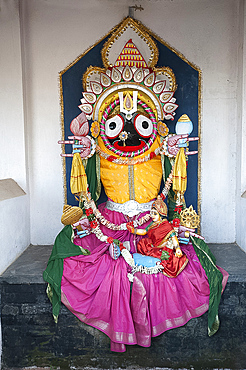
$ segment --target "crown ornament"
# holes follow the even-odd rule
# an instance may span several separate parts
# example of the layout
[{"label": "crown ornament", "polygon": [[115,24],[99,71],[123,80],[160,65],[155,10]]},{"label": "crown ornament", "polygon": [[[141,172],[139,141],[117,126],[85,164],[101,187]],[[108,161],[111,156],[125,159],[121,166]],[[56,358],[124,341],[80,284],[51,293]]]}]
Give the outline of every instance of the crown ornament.
[{"label": "crown ornament", "polygon": [[104,68],[90,66],[85,73],[83,77],[83,97],[79,106],[81,111],[86,114],[87,119],[100,120],[103,111],[102,109],[103,103],[107,102],[107,106],[118,98],[118,92],[124,94],[123,98],[120,98],[123,102],[125,110],[129,110],[128,106],[132,106],[130,110],[136,109],[135,103],[136,99],[133,93],[138,92],[137,97],[147,104],[150,103],[157,120],[173,120],[177,106],[174,96],[176,89],[176,79],[172,70],[168,67],[156,67],[159,55],[157,46],[152,38],[144,31],[139,23],[131,18],[126,18],[122,24],[111,36],[102,49],[102,59]]},{"label": "crown ornament", "polygon": [[152,209],[158,210],[157,211],[161,216],[165,216],[166,218],[167,214],[167,207],[165,203],[162,199],[160,195],[158,195],[156,200],[154,201],[152,205]]}]

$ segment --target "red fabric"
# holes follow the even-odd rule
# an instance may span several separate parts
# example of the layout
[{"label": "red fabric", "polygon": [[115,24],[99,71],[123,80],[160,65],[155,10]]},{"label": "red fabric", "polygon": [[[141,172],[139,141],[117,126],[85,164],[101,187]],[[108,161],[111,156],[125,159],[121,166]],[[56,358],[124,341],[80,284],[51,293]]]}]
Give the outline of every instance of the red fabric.
[{"label": "red fabric", "polygon": [[112,145],[117,149],[125,152],[127,151],[131,152],[133,151],[140,150],[145,146],[145,142],[142,140],[141,139],[141,144],[136,146],[120,146],[117,141]]},{"label": "red fabric", "polygon": [[162,253],[163,249],[169,253],[169,259],[161,262],[164,268],[163,272],[171,277],[176,277],[179,272],[183,266],[187,259],[186,255],[183,254],[183,256],[179,258],[175,256],[175,252],[171,249],[167,247],[163,247],[159,248],[158,246],[162,243],[164,238],[170,232],[174,230],[171,225],[166,219],[162,223],[149,229],[148,234],[147,232],[148,237],[143,239],[138,243],[137,248],[138,252],[144,255],[153,256],[151,257],[161,258]]}]

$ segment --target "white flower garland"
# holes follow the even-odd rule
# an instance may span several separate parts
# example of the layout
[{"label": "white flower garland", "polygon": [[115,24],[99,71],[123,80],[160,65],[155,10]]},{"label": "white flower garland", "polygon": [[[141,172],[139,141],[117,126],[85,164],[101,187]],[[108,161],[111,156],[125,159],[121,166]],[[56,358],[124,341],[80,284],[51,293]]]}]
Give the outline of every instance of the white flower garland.
[{"label": "white flower garland", "polygon": [[[94,201],[91,197],[91,195],[88,191],[86,197],[84,197],[85,202],[84,205],[85,209],[87,209],[91,208],[97,220],[103,225],[112,230],[116,231],[123,230],[127,230],[127,223],[123,223],[119,225],[117,225],[111,222],[104,217],[101,213],[96,206]],[[173,169],[172,169],[165,183],[165,185],[162,191],[163,197],[165,199],[170,189],[172,183],[173,173]],[[146,214],[138,220],[131,221],[135,229],[140,226],[141,226],[145,223],[150,220],[150,214]],[[98,235],[101,241],[105,241],[103,237],[104,234],[101,231],[99,226],[98,226],[91,232],[94,232],[94,234]]]}]

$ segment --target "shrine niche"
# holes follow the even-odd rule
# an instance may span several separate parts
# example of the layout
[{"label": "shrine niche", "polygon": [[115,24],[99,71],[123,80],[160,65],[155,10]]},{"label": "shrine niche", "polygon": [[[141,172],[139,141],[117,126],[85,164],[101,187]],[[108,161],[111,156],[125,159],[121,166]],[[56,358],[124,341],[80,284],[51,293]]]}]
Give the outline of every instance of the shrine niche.
[{"label": "shrine niche", "polygon": [[53,315],[57,322],[61,302],[82,321],[102,331],[110,337],[112,351],[124,352],[126,344],[137,344],[146,347],[151,345],[151,337],[159,335],[167,330],[184,325],[187,321],[208,311],[208,335],[213,335],[219,329],[218,305],[229,274],[217,267],[215,259],[199,232],[200,190],[199,186],[200,166],[200,148],[199,144],[200,128],[201,71],[139,22],[128,17],[60,73],[63,136],[61,140],[64,171],[64,183],[65,203],[61,221],[65,226],[57,237],[44,277],[48,284],[48,294],[53,305]]},{"label": "shrine niche", "polygon": [[[157,86],[161,91],[161,85],[164,93],[156,91],[157,96],[162,98],[163,102],[159,101],[161,114],[170,134],[175,134],[178,120],[185,114],[191,120],[193,128],[190,137],[200,136],[201,107],[201,72],[198,67],[191,63],[183,56],[136,20],[129,18],[122,22],[105,37],[78,58],[70,65],[60,73],[60,79],[63,141],[73,134],[70,129],[71,121],[83,111],[89,116],[87,111],[93,104],[85,90],[90,82],[85,79],[92,71],[96,81],[100,80],[100,71],[102,71],[102,81],[106,78],[109,82],[108,74],[116,62],[118,68],[127,63],[121,58],[125,46],[130,39],[136,39],[131,51],[135,51],[134,58],[143,59],[134,66],[134,61],[129,62],[134,70],[144,68],[143,57],[147,59],[146,67],[142,71],[153,69],[157,79],[161,80],[161,76],[165,76],[165,81],[169,81],[169,77],[173,79],[171,86],[163,88],[161,83]],[[200,149],[197,155],[189,156],[187,176],[188,186],[186,192],[186,199],[187,205],[192,205],[199,214],[200,208]],[[70,176],[72,157],[65,157],[64,164],[64,187],[65,203],[77,205],[70,188]],[[141,82],[132,75],[133,79],[128,80],[130,84],[137,83],[146,87],[145,91],[153,91],[153,87],[145,85],[144,78]],[[199,142],[188,141],[190,151],[197,150],[201,146]],[[106,199],[102,188],[99,203]],[[163,106],[169,106],[169,114],[163,110]],[[67,152],[72,149],[63,147],[63,152]],[[116,40],[116,33],[121,33],[121,37]],[[122,75],[121,82],[128,83]],[[89,120],[91,126],[93,120],[92,116]],[[108,88],[101,83],[104,90]],[[85,99],[84,104],[81,103],[81,99]],[[140,71],[137,77],[141,79]],[[115,74],[118,69],[113,69]],[[145,36],[147,42],[143,41]]]}]

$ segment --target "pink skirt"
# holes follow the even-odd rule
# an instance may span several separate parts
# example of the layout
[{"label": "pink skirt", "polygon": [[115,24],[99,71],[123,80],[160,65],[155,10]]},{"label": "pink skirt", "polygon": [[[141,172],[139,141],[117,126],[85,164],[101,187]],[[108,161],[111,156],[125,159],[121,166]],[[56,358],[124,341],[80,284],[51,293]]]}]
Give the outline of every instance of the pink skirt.
[{"label": "pink skirt", "polygon": [[[146,347],[151,346],[151,337],[157,336],[166,331],[183,325],[192,318],[200,316],[209,309],[209,287],[208,280],[191,243],[181,246],[182,251],[187,255],[189,262],[183,271],[175,278],[166,277],[161,273],[149,275],[143,274],[139,272],[135,274],[132,288],[127,276],[131,269],[122,256],[115,260],[111,258],[108,250],[109,244],[99,241],[93,234],[92,234],[81,239],[75,239],[74,243],[87,249],[92,253],[87,256],[81,255],[64,259],[63,274],[61,285],[62,296],[62,303],[83,322],[104,332],[111,340],[111,351],[125,352],[125,344],[132,345],[136,344]],[[107,235],[123,241],[130,241],[131,252],[136,252],[137,242],[142,238],[125,231],[112,231],[102,226],[102,231]],[[106,219],[117,224],[129,221],[123,214],[106,209],[105,205],[101,205],[100,210]],[[224,270],[220,269],[223,275],[223,289],[229,276]],[[147,224],[141,226],[145,228]]]}]

